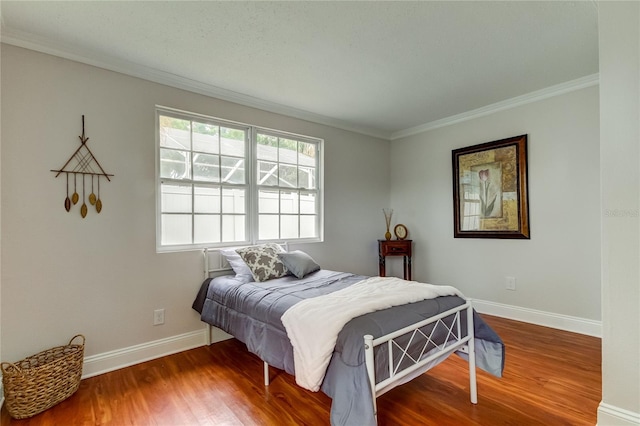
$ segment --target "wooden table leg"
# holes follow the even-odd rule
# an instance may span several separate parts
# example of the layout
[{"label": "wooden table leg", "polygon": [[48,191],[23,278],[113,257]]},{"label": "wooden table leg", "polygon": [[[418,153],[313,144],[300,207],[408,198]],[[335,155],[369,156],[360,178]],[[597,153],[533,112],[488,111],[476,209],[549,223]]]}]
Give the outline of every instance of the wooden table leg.
[{"label": "wooden table leg", "polygon": [[411,281],[412,280],[412,276],[411,265],[412,267],[411,257],[407,256],[404,256],[404,279],[407,280]]}]

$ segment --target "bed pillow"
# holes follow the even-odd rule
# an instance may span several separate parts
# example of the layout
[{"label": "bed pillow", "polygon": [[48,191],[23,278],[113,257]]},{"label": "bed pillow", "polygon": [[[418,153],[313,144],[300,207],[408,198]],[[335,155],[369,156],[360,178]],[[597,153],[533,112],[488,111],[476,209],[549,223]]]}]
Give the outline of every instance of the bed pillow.
[{"label": "bed pillow", "polygon": [[320,269],[320,267],[311,256],[304,252],[299,250],[297,250],[290,252],[278,253],[278,257],[290,272],[298,278],[300,279],[307,275]]},{"label": "bed pillow", "polygon": [[220,252],[224,257],[238,277],[248,276],[253,278],[252,274],[250,269],[235,249],[221,249]]},{"label": "bed pillow", "polygon": [[279,245],[270,243],[258,246],[254,246],[238,249],[236,251],[249,268],[255,281],[262,282],[287,275],[288,271],[283,262],[279,260],[277,255],[282,252]]}]

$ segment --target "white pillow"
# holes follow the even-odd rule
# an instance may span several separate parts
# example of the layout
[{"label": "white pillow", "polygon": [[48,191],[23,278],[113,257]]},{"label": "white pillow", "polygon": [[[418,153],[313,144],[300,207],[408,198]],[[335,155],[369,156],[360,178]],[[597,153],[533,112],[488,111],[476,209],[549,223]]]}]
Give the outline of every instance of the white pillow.
[{"label": "white pillow", "polygon": [[220,252],[225,258],[238,277],[243,276],[249,276],[253,281],[253,276],[251,271],[245,262],[237,252],[233,249],[221,249]]}]

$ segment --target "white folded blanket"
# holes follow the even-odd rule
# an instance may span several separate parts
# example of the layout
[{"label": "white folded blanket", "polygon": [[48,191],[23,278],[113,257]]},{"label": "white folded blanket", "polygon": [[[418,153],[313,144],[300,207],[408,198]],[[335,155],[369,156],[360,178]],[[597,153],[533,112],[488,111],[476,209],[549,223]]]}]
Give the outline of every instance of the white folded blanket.
[{"label": "white folded blanket", "polygon": [[318,391],[323,380],[337,341],[337,336],[347,322],[356,317],[379,310],[441,296],[455,295],[463,297],[458,290],[450,286],[439,286],[411,281],[407,281],[393,277],[373,277],[357,283],[347,288],[326,295],[304,300],[294,305],[283,314],[282,320],[293,348],[296,384],[313,391]]}]

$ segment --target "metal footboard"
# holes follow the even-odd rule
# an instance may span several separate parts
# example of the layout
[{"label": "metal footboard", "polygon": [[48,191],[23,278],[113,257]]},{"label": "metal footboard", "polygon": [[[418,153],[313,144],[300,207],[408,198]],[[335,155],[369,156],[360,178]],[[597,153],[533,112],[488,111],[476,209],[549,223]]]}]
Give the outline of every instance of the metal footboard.
[{"label": "metal footboard", "polygon": [[[477,404],[477,389],[475,365],[473,310],[470,299],[464,304],[454,308],[440,314],[381,337],[375,339],[370,335],[364,336],[365,350],[365,359],[370,385],[373,402],[374,411],[377,417],[376,398],[398,385],[406,382],[411,374],[418,375],[428,370],[433,362],[447,357],[455,351],[468,353],[469,361],[470,399],[473,404]],[[384,354],[388,359],[388,371],[389,377],[376,383],[376,368],[375,357]],[[461,312],[466,310],[467,326],[467,333],[463,337]],[[442,330],[442,326],[446,331],[446,338],[435,340],[434,334],[437,329]],[[415,345],[418,339],[424,339],[425,343],[417,356]],[[429,334],[425,334],[421,329],[432,324],[434,325]],[[374,352],[375,348],[384,344],[387,349],[380,349],[382,354]],[[408,342],[401,342],[397,339],[403,336],[410,336]],[[401,353],[400,358],[394,359],[394,350]],[[448,325],[444,320],[451,315],[453,319]],[[432,345],[433,349],[427,350]]]}]

